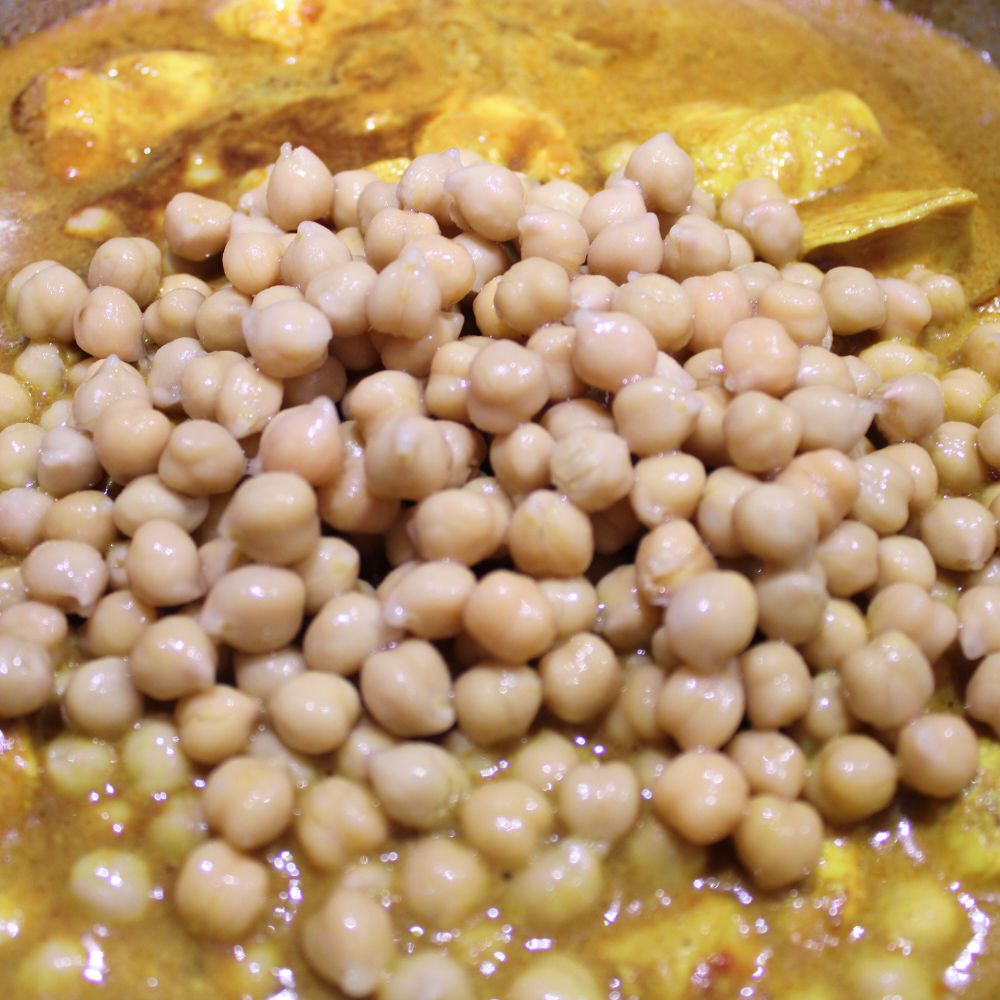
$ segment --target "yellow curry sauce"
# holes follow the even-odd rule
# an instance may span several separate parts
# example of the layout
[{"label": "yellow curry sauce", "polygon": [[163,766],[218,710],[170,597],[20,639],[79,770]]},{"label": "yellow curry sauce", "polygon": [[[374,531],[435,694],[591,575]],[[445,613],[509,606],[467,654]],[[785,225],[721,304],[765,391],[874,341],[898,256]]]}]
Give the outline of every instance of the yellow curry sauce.
[{"label": "yellow curry sauce", "polygon": [[[43,256],[81,269],[99,240],[120,233],[159,235],[165,201],[180,188],[230,198],[244,172],[273,160],[280,141],[305,142],[335,170],[411,153],[436,115],[497,94],[520,110],[502,151],[518,169],[543,161],[592,188],[607,171],[607,150],[663,129],[669,108],[694,99],[766,107],[840,87],[863,97],[884,131],[886,148],[844,187],[800,208],[803,218],[884,190],[967,188],[980,195],[972,216],[974,251],[966,254],[964,219],[944,219],[942,228],[895,231],[891,260],[883,240],[839,251],[894,274],[919,261],[956,272],[973,302],[989,302],[1000,270],[1000,132],[990,126],[1000,108],[1000,77],[956,43],[870,4],[711,0],[483,3],[476,0],[246,3],[212,21],[209,4],[118,2],[19,43],[0,58],[0,93],[10,110],[10,125],[0,133],[0,276]],[[614,997],[823,1000],[852,996],[850,978],[869,956],[890,952],[919,970],[926,997],[992,997],[1000,988],[1000,748],[984,735],[983,772],[960,802],[935,805],[906,799],[878,821],[830,838],[820,868],[799,890],[771,895],[754,891],[725,852],[710,853],[675,842],[648,815],[617,856],[605,906],[558,935],[560,950],[583,957]],[[268,852],[276,904],[251,940],[237,947],[194,941],[165,904],[154,906],[139,926],[95,927],[67,890],[70,865],[84,851],[115,844],[144,853],[165,897],[188,844],[171,820],[191,808],[194,793],[148,794],[119,762],[112,784],[80,802],[55,794],[44,774],[44,746],[61,728],[54,717],[4,728],[0,772],[3,878],[0,882],[0,997],[335,997],[307,970],[289,926],[292,913],[311,910],[336,878],[310,870],[291,839]],[[481,971],[486,996],[500,998],[526,951],[545,949],[550,942],[488,910],[448,943],[450,953]],[[158,64],[159,84],[141,100],[94,82],[86,73],[102,65],[108,80],[144,73],[142,54],[167,49],[195,57]],[[33,984],[40,951],[53,942],[80,961],[58,993],[38,993]],[[953,707],[948,664],[942,664],[939,703]],[[622,754],[598,732],[584,750]],[[271,7],[289,14],[270,23],[253,12]],[[954,335],[937,344],[944,356],[957,345]],[[77,236],[93,223],[95,241]],[[428,939],[414,924],[410,942]]]}]

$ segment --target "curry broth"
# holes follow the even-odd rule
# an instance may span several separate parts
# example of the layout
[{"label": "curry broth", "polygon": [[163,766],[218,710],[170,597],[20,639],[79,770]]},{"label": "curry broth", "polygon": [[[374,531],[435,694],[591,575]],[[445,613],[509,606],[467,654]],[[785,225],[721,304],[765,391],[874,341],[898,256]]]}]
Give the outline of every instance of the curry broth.
[{"label": "curry broth", "polygon": [[[17,44],[0,58],[0,94],[11,109],[10,127],[0,134],[1,273],[7,275],[29,260],[50,256],[82,269],[96,244],[64,233],[65,220],[81,208],[100,204],[116,214],[121,232],[158,234],[167,198],[183,187],[190,152],[219,164],[224,176],[201,189],[212,196],[233,197],[237,175],[273,160],[281,141],[305,142],[335,170],[407,153],[428,117],[457,93],[467,97],[496,92],[527,100],[562,123],[580,159],[579,181],[593,187],[601,175],[600,156],[612,143],[658,131],[663,107],[695,98],[768,105],[838,86],[858,92],[873,108],[888,138],[888,151],[830,200],[893,187],[968,186],[981,196],[974,217],[976,253],[957,268],[971,299],[990,299],[1000,265],[1000,131],[989,127],[1000,106],[1000,79],[959,44],[870,4],[707,0],[578,4],[514,0],[501,8],[471,0],[380,2],[365,6],[366,21],[340,1],[336,32],[298,51],[227,37],[190,1],[113,3]],[[1000,915],[1000,861],[993,859],[1000,827],[1000,752],[989,742],[979,783],[959,804],[911,803],[829,842],[821,870],[799,890],[770,896],[745,887],[728,854],[681,846],[662,836],[647,813],[638,849],[615,859],[607,905],[558,936],[561,949],[583,956],[616,997],[760,997],[825,1000],[846,996],[842,971],[873,950],[892,946],[905,956],[911,945],[893,940],[893,908],[909,905],[897,891],[928,876],[950,886],[953,906],[933,915],[945,927],[937,942],[914,950],[911,959],[935,981],[927,996],[991,997],[1000,978],[1000,949],[992,926]],[[59,730],[58,718],[46,718],[29,729],[11,725],[1,762],[0,809],[5,877],[0,883],[0,996],[27,997],[24,957],[54,934],[85,943],[89,971],[72,997],[320,997],[337,995],[311,975],[296,946],[289,915],[311,909],[335,878],[309,869],[291,839],[268,851],[276,904],[255,936],[242,947],[205,945],[186,935],[168,905],[154,906],[141,925],[117,930],[94,927],[66,889],[72,861],[86,850],[115,843],[150,854],[154,883],[167,895],[181,855],[154,845],[150,824],[172,805],[131,791],[119,762],[115,785],[75,807],[49,790],[42,774],[41,744]],[[91,65],[123,52],[171,48],[205,51],[216,60],[220,85],[201,120],[88,178],[55,176],[48,167],[36,75],[50,67]],[[521,954],[545,943],[492,909],[450,943],[450,952],[490,977],[489,997],[501,997]],[[598,734],[591,739],[607,757],[625,754]],[[428,939],[415,923],[408,942]]]}]

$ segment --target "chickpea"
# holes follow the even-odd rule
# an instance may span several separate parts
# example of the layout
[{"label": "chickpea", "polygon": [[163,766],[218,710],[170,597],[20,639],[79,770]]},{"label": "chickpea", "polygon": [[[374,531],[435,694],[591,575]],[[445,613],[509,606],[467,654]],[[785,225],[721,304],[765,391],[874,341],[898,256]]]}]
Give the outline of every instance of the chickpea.
[{"label": "chickpea", "polygon": [[738,729],[743,717],[745,706],[744,688],[739,671],[733,662],[716,672],[707,675],[686,667],[680,667],[669,674],[662,686],[657,702],[656,716],[659,727],[671,737],[683,751],[701,747],[718,749],[728,742]]},{"label": "chickpea", "polygon": [[194,619],[184,615],[175,615],[162,618],[151,624],[140,634],[131,651],[129,662],[132,679],[138,689],[151,697],[161,700],[172,700],[210,687],[214,683],[218,659],[217,649],[204,631]]},{"label": "chickpea", "polygon": [[[625,563],[616,567],[602,577],[597,584],[598,613],[595,628],[616,651],[627,653],[647,647],[662,617],[659,608],[649,603],[640,588],[637,569],[634,564]],[[608,545],[608,551],[619,551],[628,540],[623,543],[620,537],[615,537],[613,546]]]},{"label": "chickpea", "polygon": [[587,256],[589,241],[586,231],[577,218],[569,212],[554,208],[546,209],[529,206],[529,210],[517,221],[522,259],[536,258],[546,260],[563,268],[570,277],[578,273]]},{"label": "chickpea", "polygon": [[152,520],[143,524],[136,530],[125,561],[125,567],[131,589],[141,600],[154,607],[174,607],[196,600],[204,594],[205,588],[202,580],[197,549],[189,535],[174,523],[164,520]]},{"label": "chickpea", "polygon": [[630,495],[631,506],[639,520],[648,528],[654,528],[671,519],[689,519],[694,516],[707,479],[704,465],[697,459],[680,451],[641,459],[634,468],[634,482]]},{"label": "chickpea", "polygon": [[939,482],[937,471],[931,457],[920,445],[913,443],[898,443],[881,450],[885,457],[908,469],[913,480],[913,495],[910,502],[911,512],[924,512],[937,501]]},{"label": "chickpea", "polygon": [[499,548],[507,533],[509,518],[489,497],[466,488],[444,490],[430,495],[418,504],[410,526],[410,533],[417,550],[425,560],[449,559],[471,566],[493,555]]},{"label": "chickpea", "polygon": [[475,665],[458,676],[454,684],[454,710],[460,730],[476,745],[487,745],[503,742],[525,735],[540,709],[542,701],[542,683],[536,672],[529,667],[486,662]]},{"label": "chickpea", "polygon": [[1000,327],[992,323],[986,323],[977,326],[968,333],[963,344],[963,354],[966,361],[971,367],[984,375],[994,383],[1000,376]]},{"label": "chickpea", "polygon": [[74,340],[82,350],[94,357],[104,358],[114,355],[127,362],[134,362],[144,356],[142,333],[142,316],[140,308],[127,293],[113,286],[98,286],[89,293],[75,313],[73,319]]},{"label": "chickpea", "polygon": [[737,322],[749,318],[752,312],[750,297],[746,286],[739,276],[728,272],[721,272],[714,275],[689,277],[681,285],[693,308],[692,334],[687,347],[696,352],[721,346],[727,330]]},{"label": "chickpea", "polygon": [[550,928],[564,926],[593,909],[597,904],[604,887],[604,879],[598,854],[582,840],[565,836],[557,843],[544,847],[527,866],[518,871],[508,885],[510,907],[517,919],[537,926]]},{"label": "chickpea", "polygon": [[639,218],[647,212],[647,207],[643,199],[640,187],[634,180],[621,178],[610,179],[603,190],[599,191],[586,200],[580,211],[579,220],[585,231],[589,240],[593,240],[605,229],[614,224]]},{"label": "chickpea", "polygon": [[616,423],[608,411],[594,400],[585,398],[575,398],[560,402],[549,408],[542,417],[541,424],[556,441],[578,430],[588,429],[612,432]]},{"label": "chickpea", "polygon": [[539,258],[525,258],[511,266],[501,278],[496,289],[494,304],[501,321],[518,333],[529,334],[546,324],[560,321],[571,308],[569,279],[564,268],[556,263]]},{"label": "chickpea", "polygon": [[286,830],[292,821],[294,797],[294,787],[285,767],[279,761],[266,761],[245,756],[232,758],[215,768],[208,777],[202,799],[208,823],[233,847],[240,850],[253,850],[268,844]]},{"label": "chickpea", "polygon": [[134,535],[141,525],[154,520],[163,520],[172,522],[188,533],[194,532],[206,519],[209,509],[209,499],[187,497],[165,486],[157,475],[145,475],[132,480],[118,496],[114,502],[113,517],[115,525],[119,531],[128,536]]},{"label": "chickpea", "polygon": [[138,397],[148,403],[150,399],[150,391],[142,377],[135,368],[115,358],[111,357],[94,363],[88,370],[84,382],[76,387],[71,408],[73,421],[78,430],[93,431],[100,414],[113,403],[128,397]]},{"label": "chickpea", "polygon": [[908,722],[900,732],[896,748],[901,781],[924,795],[940,798],[950,797],[962,791],[974,777],[978,769],[979,747],[975,732],[961,716],[940,713],[921,715]]},{"label": "chickpea", "polygon": [[292,676],[276,687],[268,699],[268,711],[279,737],[290,749],[307,754],[319,754],[332,752],[342,745],[360,714],[360,701],[355,686],[340,676],[318,671],[308,670]]},{"label": "chickpea", "polygon": [[266,652],[286,645],[298,632],[302,622],[305,602],[305,588],[300,578],[288,570],[254,564],[239,567],[225,574],[209,591],[200,615],[202,624],[208,634],[242,652]]},{"label": "chickpea", "polygon": [[789,405],[760,392],[750,391],[735,397],[725,409],[722,419],[722,431],[725,450],[734,465],[746,472],[765,472],[786,466],[793,458],[800,444],[804,428],[802,416]]},{"label": "chickpea", "polygon": [[0,635],[22,639],[42,646],[52,655],[58,654],[68,634],[68,626],[66,615],[58,609],[43,603],[27,600],[7,607],[0,615]]},{"label": "chickpea", "polygon": [[895,795],[897,780],[896,765],[890,754],[878,743],[870,737],[861,735],[845,735],[837,737],[826,743],[815,760],[806,787],[807,794],[829,821],[835,823],[852,823],[873,815],[886,807]]},{"label": "chickpea", "polygon": [[591,719],[610,706],[621,689],[621,667],[611,647],[596,635],[584,632],[573,636],[543,656],[539,665],[543,699],[547,708],[560,718],[569,722],[578,723]]},{"label": "chickpea", "polygon": [[224,248],[229,237],[233,211],[227,204],[185,191],[174,196],[167,204],[164,220],[165,233],[170,250],[179,256],[196,261],[205,260],[220,253]]},{"label": "chickpea", "polygon": [[472,423],[482,431],[495,434],[506,434],[536,414],[548,402],[549,388],[545,366],[539,355],[528,349],[507,341],[501,341],[483,348],[476,355],[469,370],[467,400],[468,412]]},{"label": "chickpea", "polygon": [[717,842],[736,829],[748,797],[748,785],[740,770],[729,758],[714,752],[686,751],[670,761],[653,787],[651,803],[657,816],[690,843],[701,845]]},{"label": "chickpea", "polygon": [[767,562],[793,563],[807,556],[817,544],[819,531],[815,510],[802,496],[778,484],[762,484],[743,495],[732,508],[733,528],[738,542],[745,551]]},{"label": "chickpea", "polygon": [[449,839],[428,837],[413,843],[403,854],[401,869],[401,892],[404,905],[422,924],[442,928],[455,927],[483,905],[488,892],[488,874],[485,866],[474,851]]},{"label": "chickpea", "polygon": [[797,457],[790,462],[777,477],[776,482],[799,493],[809,501],[816,511],[819,520],[820,536],[826,536],[844,517],[856,501],[859,488],[859,474],[853,463],[842,453],[832,449],[821,449]]},{"label": "chickpea", "polygon": [[216,940],[232,940],[244,937],[265,909],[268,886],[267,869],[263,863],[239,854],[221,840],[211,840],[195,848],[187,857],[179,873],[175,887],[175,904],[184,923],[197,935]]},{"label": "chickpea", "polygon": [[785,397],[784,402],[799,414],[802,420],[802,435],[800,445],[801,450],[833,449],[848,453],[866,434],[874,416],[875,408],[873,404],[854,395],[830,386],[815,385],[796,389]]},{"label": "chickpea", "polygon": [[53,683],[53,668],[48,651],[39,642],[9,634],[1,634],[0,639],[0,718],[14,718],[32,714],[43,706],[52,695]]},{"label": "chickpea", "polygon": [[678,280],[695,275],[708,275],[729,269],[731,255],[730,240],[725,230],[710,219],[696,214],[689,214],[680,216],[670,229],[664,241],[664,256],[662,269]]},{"label": "chickpea", "polygon": [[85,490],[69,494],[56,502],[47,512],[43,527],[44,537],[48,539],[66,539],[83,542],[100,551],[106,549],[117,536],[112,517],[113,503],[107,496],[95,490]]},{"label": "chickpea", "polygon": [[131,923],[139,919],[147,909],[150,902],[151,888],[150,876],[145,861],[131,852],[115,850],[96,850],[82,856],[75,861],[70,873],[69,889],[74,897],[103,922],[115,924]]},{"label": "chickpea", "polygon": [[160,282],[162,260],[161,253],[156,244],[147,239],[132,237],[115,237],[104,242],[95,252],[88,269],[87,282],[91,290],[101,286],[111,286],[121,289],[143,309],[155,298]]},{"label": "chickpea", "polygon": [[824,571],[828,592],[836,597],[849,597],[861,593],[876,583],[879,572],[879,537],[872,528],[858,521],[845,520],[826,536],[816,549],[816,559]]},{"label": "chickpea", "polygon": [[58,427],[47,431],[39,442],[36,465],[36,473],[39,486],[51,495],[59,497],[93,486],[100,482],[103,475],[92,440],[89,436],[69,427]]},{"label": "chickpea", "polygon": [[192,777],[187,759],[180,750],[178,733],[171,724],[156,718],[146,718],[141,720],[126,733],[120,745],[123,765],[130,787],[140,794],[162,799],[165,793],[174,792],[188,784]]},{"label": "chickpea", "polygon": [[[173,340],[158,349],[154,355],[147,376],[148,389],[152,403],[160,410],[171,411],[180,407],[181,399],[181,384],[185,368],[196,358],[203,356],[205,352],[198,341],[187,335]],[[241,366],[236,364],[230,371],[230,375]]]},{"label": "chickpea", "polygon": [[797,743],[783,734],[775,732],[742,731],[726,747],[726,752],[741,769],[753,794],[775,796],[783,799],[794,800],[799,796],[805,782],[806,766],[805,756]]},{"label": "chickpea", "polygon": [[387,625],[383,620],[381,604],[375,598],[354,592],[331,598],[320,610],[307,629],[303,641],[303,652],[310,669],[327,671],[347,676],[357,672],[369,654],[395,640],[400,634],[398,630]]},{"label": "chickpea", "polygon": [[628,446],[623,438],[605,431],[585,428],[570,433],[556,441],[551,452],[550,465],[552,484],[578,507],[588,512],[604,511],[628,495],[633,486],[633,472]]},{"label": "chickpea", "polygon": [[88,296],[87,286],[79,276],[60,264],[48,261],[46,266],[35,269],[37,265],[30,265],[12,278],[11,285],[18,289],[10,306],[18,332],[32,341],[55,341],[61,343],[71,343],[73,338],[73,317]]},{"label": "chickpea", "polygon": [[377,752],[369,760],[369,776],[377,797],[389,818],[407,827],[426,831],[436,829],[448,823],[468,785],[468,780],[457,759],[436,744],[411,742]]},{"label": "chickpea", "polygon": [[0,492],[0,547],[10,554],[23,556],[43,539],[45,521],[55,502],[38,489],[29,487],[9,487]]},{"label": "chickpea", "polygon": [[690,522],[682,519],[673,519],[655,528],[644,536],[638,547],[635,565],[638,584],[645,599],[653,606],[668,606],[682,583],[717,568],[715,560]]},{"label": "chickpea", "polygon": [[821,296],[817,290],[788,280],[778,280],[768,285],[758,296],[757,315],[779,321],[790,337],[800,346],[821,344],[828,328],[826,310]]},{"label": "chickpea", "polygon": [[115,482],[123,485],[141,476],[156,472],[162,454],[170,438],[172,427],[169,418],[140,399],[129,397],[109,405],[98,418],[93,431],[93,446],[100,464]]},{"label": "chickpea", "polygon": [[24,585],[30,598],[56,606],[67,612],[88,617],[108,585],[108,570],[100,553],[87,543],[68,540],[55,540],[41,542],[27,556],[22,565]]},{"label": "chickpea", "polygon": [[820,386],[837,389],[849,394],[861,396],[846,359],[820,346],[807,345],[801,348],[799,354],[799,364],[794,387],[799,388]]},{"label": "chickpea", "polygon": [[634,772],[626,763],[610,762],[605,764],[580,764],[569,771],[557,788],[557,804],[560,819],[572,835],[612,843],[619,840],[633,828],[638,818],[640,802],[639,786]]},{"label": "chickpea", "polygon": [[447,731],[455,722],[450,675],[445,661],[431,644],[423,640],[411,639],[392,649],[374,653],[365,660],[361,670],[360,685],[366,708],[390,734],[405,738],[436,735]]},{"label": "chickpea", "polygon": [[532,959],[529,967],[520,973],[511,981],[506,995],[512,1000],[589,1000],[598,1000],[601,992],[592,975],[582,964],[568,957],[550,953]]},{"label": "chickpea", "polygon": [[761,889],[772,890],[790,885],[809,875],[819,862],[823,841],[823,824],[820,815],[811,805],[769,795],[758,795],[749,800],[746,812],[733,834],[738,857]]},{"label": "chickpea", "polygon": [[146,334],[152,342],[161,347],[180,339],[193,339],[197,332],[197,316],[203,303],[209,294],[207,287],[204,292],[188,286],[179,286],[163,292],[146,310],[142,317],[142,332]]},{"label": "chickpea", "polygon": [[250,298],[230,286],[226,286],[207,296],[197,307],[194,320],[196,335],[206,351],[231,351],[244,356],[248,351],[243,337],[242,326],[242,316],[250,304]]},{"label": "chickpea", "polygon": [[505,662],[522,663],[542,654],[552,645],[556,635],[554,613],[536,583],[527,576],[498,569],[481,579],[467,601],[463,616],[466,632],[491,655]]},{"label": "chickpea", "polygon": [[822,564],[813,562],[795,567],[767,566],[756,577],[754,584],[759,613],[759,628],[769,639],[782,640],[797,645],[807,642],[816,637],[822,627],[823,615],[829,598]]},{"label": "chickpea", "polygon": [[857,267],[835,267],[825,274],[820,291],[831,328],[835,334],[850,336],[869,329],[877,329],[885,323],[888,315],[885,292],[878,282],[869,272]]},{"label": "chickpea", "polygon": [[296,834],[312,863],[323,870],[336,870],[342,868],[355,858],[377,851],[389,838],[388,825],[377,803],[362,784],[340,777],[328,777],[309,787],[301,799],[295,821]]},{"label": "chickpea", "polygon": [[694,187],[693,165],[689,157],[667,133],[660,133],[635,148],[625,166],[625,177],[638,184],[645,202],[651,210],[672,213],[683,212],[691,198]]},{"label": "chickpea", "polygon": [[652,335],[641,322],[627,313],[582,311],[577,310],[574,317],[576,336],[573,343],[572,358],[573,371],[588,385],[609,392],[616,392],[627,384],[652,375],[656,366],[657,346]]},{"label": "chickpea", "polygon": [[901,536],[879,539],[878,548],[878,576],[874,586],[880,590],[899,582],[913,583],[929,591],[936,581],[936,568],[932,557],[926,545],[918,539]]},{"label": "chickpea", "polygon": [[665,379],[654,376],[629,384],[616,394],[612,408],[618,432],[627,443],[631,451],[640,456],[649,456],[678,449],[693,430],[698,416],[698,400],[695,394]]},{"label": "chickpea", "polygon": [[981,569],[993,554],[997,545],[995,518],[989,510],[973,500],[963,497],[945,497],[939,501],[925,514],[920,523],[920,535],[937,564],[947,570],[968,572]]},{"label": "chickpea", "polygon": [[646,212],[634,218],[613,222],[603,228],[592,238],[587,257],[588,273],[606,276],[617,284],[624,283],[631,272],[654,273],[659,270],[664,259],[664,243],[661,239],[659,221],[654,213]]},{"label": "chickpea", "polygon": [[665,275],[644,274],[630,276],[628,281],[615,290],[611,307],[616,311],[631,315],[645,326],[653,337],[659,350],[673,353],[681,350],[686,346],[693,333],[694,310],[686,292],[680,284]]},{"label": "chickpea", "polygon": [[266,701],[275,690],[285,681],[306,670],[305,660],[301,652],[294,647],[288,647],[263,654],[237,654],[234,658],[234,668],[236,684],[240,691],[255,699]]}]

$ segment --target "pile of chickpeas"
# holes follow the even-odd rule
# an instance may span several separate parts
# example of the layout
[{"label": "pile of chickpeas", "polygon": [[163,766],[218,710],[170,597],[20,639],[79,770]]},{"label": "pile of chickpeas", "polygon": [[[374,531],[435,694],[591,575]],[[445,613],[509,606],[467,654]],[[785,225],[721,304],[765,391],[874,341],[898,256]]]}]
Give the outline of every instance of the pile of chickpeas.
[{"label": "pile of chickpeas", "polygon": [[[249,934],[269,903],[264,848],[290,835],[316,868],[333,874],[400,844],[390,883],[345,876],[301,918],[300,944],[315,973],[350,997],[477,996],[471,973],[443,950],[403,951],[399,933],[414,922],[448,930],[490,905],[553,934],[601,903],[607,861],[646,815],[694,846],[730,841],[758,887],[777,890],[807,877],[819,859],[825,830],[869,818],[891,804],[899,783],[933,798],[957,795],[977,773],[977,736],[961,715],[929,709],[942,656],[972,661],[967,714],[1000,731],[1000,558],[996,557],[1000,416],[1000,326],[980,325],[967,336],[959,366],[946,370],[920,343],[925,327],[947,328],[967,312],[956,281],[918,267],[905,280],[799,262],[803,227],[773,181],[743,181],[718,205],[695,185],[691,159],[664,133],[638,146],[597,194],[562,179],[541,184],[461,150],[417,156],[394,183],[367,169],[332,174],[309,149],[286,146],[264,182],[229,205],[186,192],[165,207],[166,254],[147,238],[112,238],[97,249],[85,278],[50,260],[24,267],[6,289],[13,330],[28,341],[0,382],[0,545],[16,559],[0,571],[0,717],[23,717],[58,704],[69,731],[119,743],[134,781],[165,788],[192,763],[206,769],[200,805],[212,835],[191,848],[168,897],[194,935],[233,942]],[[148,877],[135,857],[116,863],[103,854],[75,867],[70,890],[108,921],[134,919],[148,903]],[[514,980],[510,1000],[603,994],[571,959],[551,957]],[[489,898],[490,871],[506,872],[502,898]],[[84,766],[100,771],[100,752],[77,753]]]}]

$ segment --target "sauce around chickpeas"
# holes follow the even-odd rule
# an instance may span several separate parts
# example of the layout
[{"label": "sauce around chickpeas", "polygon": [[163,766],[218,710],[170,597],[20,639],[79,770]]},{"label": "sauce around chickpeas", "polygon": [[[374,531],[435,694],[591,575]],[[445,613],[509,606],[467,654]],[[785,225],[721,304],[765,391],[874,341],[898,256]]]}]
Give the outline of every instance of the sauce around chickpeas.
[{"label": "sauce around chickpeas", "polygon": [[[1000,731],[1000,569],[996,566],[1000,416],[993,410],[998,328],[978,325],[949,374],[918,343],[967,311],[959,285],[936,271],[883,279],[861,267],[806,264],[799,213],[772,179],[743,180],[721,198],[696,183],[696,162],[665,132],[624,150],[604,189],[592,193],[566,179],[540,183],[465,148],[424,153],[388,171],[332,171],[309,147],[285,144],[268,175],[235,204],[179,193],[164,207],[165,244],[119,235],[98,246],[84,278],[53,260],[27,265],[7,285],[11,326],[29,342],[0,382],[0,544],[11,558],[0,581],[0,720],[58,715],[66,729],[45,746],[45,780],[67,799],[130,782],[105,819],[123,829],[137,809],[156,809],[144,848],[77,851],[66,891],[101,926],[135,925],[167,907],[193,939],[240,952],[259,980],[224,996],[273,997],[266,967],[327,995],[397,1000],[639,997],[603,974],[632,964],[619,912],[659,934],[657,909],[673,893],[718,871],[775,904],[775,927],[790,919],[780,900],[803,900],[803,939],[821,933],[831,892],[855,919],[848,830],[905,801],[952,800],[978,778],[981,728]],[[54,938],[29,958],[30,997],[77,995],[43,985],[79,963],[75,942]],[[858,968],[859,997],[914,996],[892,949]],[[718,944],[712,961],[739,966],[724,892],[693,917]],[[952,895],[928,879],[913,898],[957,927]],[[941,663],[960,654],[968,668],[964,712],[941,678]],[[898,941],[934,939],[907,909]],[[662,895],[654,906],[630,896],[639,884]],[[603,912],[608,933],[599,938],[586,921]],[[65,396],[36,417],[38,396]]]}]

